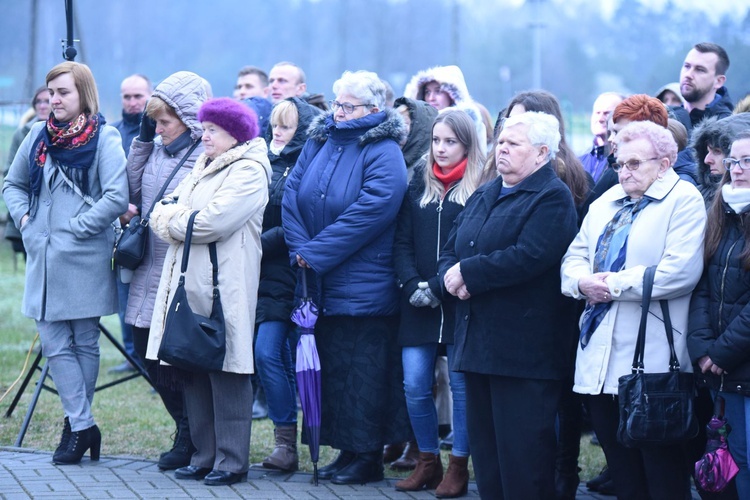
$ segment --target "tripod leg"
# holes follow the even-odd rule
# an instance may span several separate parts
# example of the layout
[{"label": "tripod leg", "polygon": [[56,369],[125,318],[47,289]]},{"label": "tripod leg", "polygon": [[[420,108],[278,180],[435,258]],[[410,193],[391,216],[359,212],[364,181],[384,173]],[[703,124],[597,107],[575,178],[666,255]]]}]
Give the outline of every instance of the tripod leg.
[{"label": "tripod leg", "polygon": [[33,393],[31,401],[28,408],[14,446],[21,447],[24,438],[32,417],[41,392],[44,386],[44,382],[47,376],[49,369],[48,361],[45,361],[42,370],[40,378]]},{"label": "tripod leg", "polygon": [[[137,362],[112,335],[100,321],[99,326],[100,330],[121,353],[133,367],[135,367],[139,374],[147,380],[151,386],[155,388],[154,383],[150,378],[141,363]],[[122,381],[128,380],[133,377],[129,376],[122,379]],[[108,384],[108,386],[114,385],[118,382]]]},{"label": "tripod leg", "polygon": [[11,417],[12,413],[20,400],[26,389],[35,371],[38,367],[42,358],[41,350],[37,355],[32,365],[24,379],[17,393],[5,414],[6,419],[7,418]]}]

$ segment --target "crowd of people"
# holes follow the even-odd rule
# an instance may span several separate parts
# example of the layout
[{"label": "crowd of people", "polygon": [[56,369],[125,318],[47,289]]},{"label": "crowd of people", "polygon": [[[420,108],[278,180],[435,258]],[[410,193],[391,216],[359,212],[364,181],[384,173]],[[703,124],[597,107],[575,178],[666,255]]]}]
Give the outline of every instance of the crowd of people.
[{"label": "crowd of people", "polygon": [[[261,466],[286,472],[299,469],[298,403],[294,359],[299,332],[289,316],[305,292],[320,311],[314,331],[320,357],[322,417],[319,443],[339,451],[334,461],[318,470],[321,478],[339,485],[381,481],[385,465],[413,471],[394,485],[398,491],[432,490],[439,499],[467,494],[470,458],[481,498],[573,499],[580,483],[578,461],[583,421],[589,420],[608,463],[589,488],[625,499],[686,499],[695,462],[706,445],[705,431],[685,443],[635,448],[619,443],[619,378],[630,373],[639,324],[646,268],[656,266],[644,361],[647,373],[665,371],[671,357],[658,300],[667,303],[680,370],[694,372],[696,417],[705,428],[717,396],[723,397],[732,429],[727,443],[740,472],[717,498],[750,498],[750,222],[750,115],[740,102],[734,113],[725,83],[730,60],[720,45],[699,42],[685,57],[678,82],[666,85],[653,95],[606,92],[595,99],[591,116],[592,148],[578,157],[569,147],[560,102],[544,89],[518,93],[492,122],[487,110],[473,99],[458,66],[433,67],[417,73],[396,100],[391,87],[371,71],[346,71],[332,85],[332,101],[308,92],[303,70],[289,61],[276,64],[269,73],[250,65],[239,72],[234,96],[213,98],[211,85],[196,73],[180,70],[153,86],[144,75],[132,75],[122,82],[123,117],[113,128],[99,112],[97,87],[89,67],[71,61],[54,66],[33,98],[33,111],[15,136],[2,193],[27,257],[22,313],[35,320],[64,413],[61,438],[52,460],[58,464],[77,464],[87,452],[97,461],[103,439],[90,408],[99,369],[99,317],[120,312],[127,349],[150,377],[175,425],[174,446],[159,457],[158,468],[209,485],[229,485],[247,479],[252,418],[261,388],[276,442]],[[225,354],[221,370],[192,373],[159,360],[171,301],[183,282],[193,311],[209,317],[215,296],[213,275],[217,277],[225,323]],[[131,272],[112,267],[112,250],[121,227],[146,219],[149,233],[144,260]],[[451,449],[446,469],[439,453]],[[192,265],[178,267],[187,251]],[[115,370],[135,369],[129,361]]]}]

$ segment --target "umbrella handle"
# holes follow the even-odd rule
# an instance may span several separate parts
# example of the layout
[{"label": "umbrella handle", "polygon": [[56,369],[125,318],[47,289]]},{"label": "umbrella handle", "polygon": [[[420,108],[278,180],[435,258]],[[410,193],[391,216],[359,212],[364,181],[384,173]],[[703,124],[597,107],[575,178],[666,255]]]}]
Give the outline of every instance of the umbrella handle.
[{"label": "umbrella handle", "polygon": [[307,284],[307,279],[306,270],[303,266],[301,269],[302,273],[301,275],[302,289],[303,297],[308,297]]},{"label": "umbrella handle", "polygon": [[725,413],[725,401],[723,397],[718,393],[714,402],[714,415],[720,418],[723,418]]}]

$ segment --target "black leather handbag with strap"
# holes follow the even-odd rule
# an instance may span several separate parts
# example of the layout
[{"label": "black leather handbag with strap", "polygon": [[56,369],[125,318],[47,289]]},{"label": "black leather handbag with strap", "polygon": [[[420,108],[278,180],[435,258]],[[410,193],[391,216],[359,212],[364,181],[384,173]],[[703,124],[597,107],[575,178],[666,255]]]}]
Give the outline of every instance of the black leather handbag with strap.
[{"label": "black leather handbag with strap", "polygon": [[617,433],[618,441],[625,446],[637,448],[668,446],[684,443],[697,435],[699,428],[694,409],[695,387],[693,373],[680,372],[680,364],[675,351],[672,325],[667,301],[660,301],[670,353],[668,371],[663,373],[644,373],[644,360],[646,328],[656,266],[652,266],[645,271],[644,278],[641,318],[632,367],[632,373],[619,378],[619,398],[620,418]]},{"label": "black leather handbag with strap", "polygon": [[226,349],[226,336],[225,323],[218,285],[218,266],[216,242],[208,244],[213,273],[212,311],[209,318],[193,312],[189,304],[185,286],[185,274],[187,270],[191,244],[194,220],[198,212],[194,211],[190,216],[183,251],[180,275],[175,293],[167,312],[162,339],[157,356],[160,360],[187,371],[201,373],[222,370]]},{"label": "black leather handbag with strap", "polygon": [[114,253],[114,259],[115,263],[127,269],[134,270],[139,266],[145,256],[146,247],[148,238],[148,232],[149,219],[154,207],[162,198],[168,185],[185,162],[189,158],[200,142],[198,139],[190,148],[186,154],[180,161],[170,174],[157,195],[154,199],[151,207],[144,217],[137,215],[134,216],[123,230],[121,235],[115,246]]}]

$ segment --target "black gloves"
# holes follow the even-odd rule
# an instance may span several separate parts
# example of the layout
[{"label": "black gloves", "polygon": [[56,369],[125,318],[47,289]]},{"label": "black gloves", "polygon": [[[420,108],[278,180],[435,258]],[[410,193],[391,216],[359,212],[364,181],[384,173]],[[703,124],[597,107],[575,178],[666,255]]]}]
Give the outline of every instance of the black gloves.
[{"label": "black gloves", "polygon": [[138,138],[141,142],[151,142],[154,140],[156,128],[156,122],[151,118],[144,112],[141,120],[140,127],[140,132]]}]

